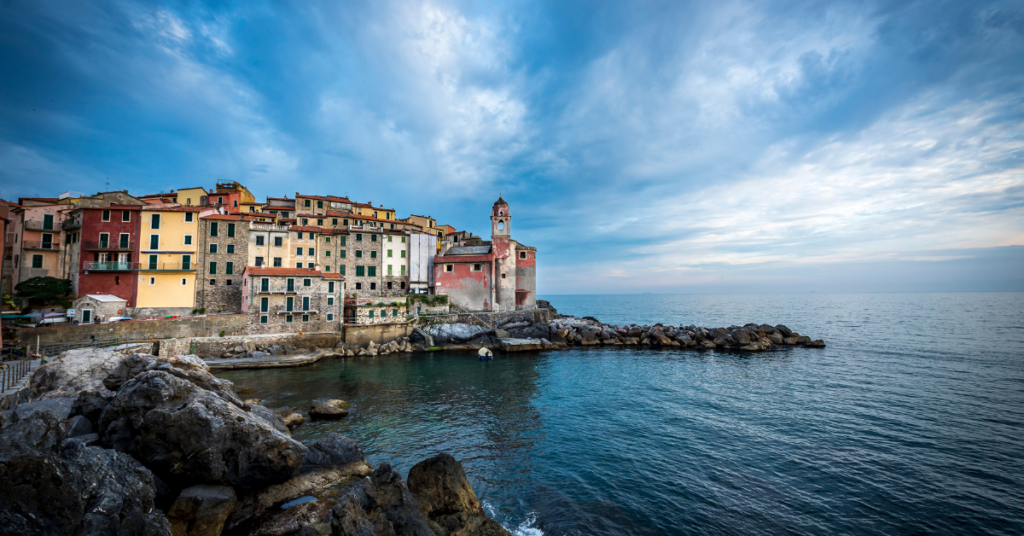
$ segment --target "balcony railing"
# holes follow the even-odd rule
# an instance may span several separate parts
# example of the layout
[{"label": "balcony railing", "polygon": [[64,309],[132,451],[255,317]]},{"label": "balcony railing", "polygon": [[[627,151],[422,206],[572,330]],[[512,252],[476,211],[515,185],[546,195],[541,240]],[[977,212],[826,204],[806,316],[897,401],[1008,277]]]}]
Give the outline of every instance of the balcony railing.
[{"label": "balcony railing", "polygon": [[24,228],[28,230],[51,231],[60,231],[60,227],[58,222],[54,221],[47,225],[46,221],[36,220],[24,220]]},{"label": "balcony railing", "polygon": [[60,227],[65,230],[70,229],[81,227],[81,220],[76,218],[72,218],[64,221]]},{"label": "balcony railing", "polygon": [[135,243],[130,241],[122,241],[114,239],[106,241],[82,241],[82,248],[86,250],[134,250]]},{"label": "balcony railing", "polygon": [[95,262],[89,261],[84,263],[84,270],[90,271],[133,271],[136,263],[126,262]]},{"label": "balcony railing", "polygon": [[279,306],[273,309],[276,314],[290,314],[294,315],[309,314],[318,314],[318,310],[313,309],[307,310],[296,309],[294,308],[290,310],[283,306]]},{"label": "balcony railing", "polygon": [[142,262],[140,263],[133,263],[136,270],[145,271],[196,271],[196,263],[192,262],[172,262],[158,263]]},{"label": "balcony railing", "polygon": [[53,250],[57,250],[61,248],[58,242],[29,241],[23,241],[22,246],[23,249],[34,249]]}]

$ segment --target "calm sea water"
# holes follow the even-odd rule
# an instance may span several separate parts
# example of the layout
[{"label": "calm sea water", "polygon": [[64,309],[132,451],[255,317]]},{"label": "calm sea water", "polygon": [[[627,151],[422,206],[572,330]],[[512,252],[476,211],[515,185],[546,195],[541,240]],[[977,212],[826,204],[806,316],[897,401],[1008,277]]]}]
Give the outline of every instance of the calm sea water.
[{"label": "calm sea water", "polygon": [[509,356],[482,363],[469,353],[437,353],[328,361],[304,368],[223,373],[239,387],[257,389],[268,405],[302,406],[317,396],[339,397],[353,402],[352,415],[342,422],[306,424],[296,430],[295,437],[307,442],[335,430],[360,441],[372,463],[389,460],[404,473],[418,461],[444,450],[462,460],[471,481],[490,513],[515,533],[534,535],[786,534],[1024,534],[1024,293],[832,294],[720,296],[547,296],[562,313],[595,316],[605,322],[719,325],[780,322],[829,344],[825,350],[795,349],[756,356],[717,351],[651,351],[594,348]]}]

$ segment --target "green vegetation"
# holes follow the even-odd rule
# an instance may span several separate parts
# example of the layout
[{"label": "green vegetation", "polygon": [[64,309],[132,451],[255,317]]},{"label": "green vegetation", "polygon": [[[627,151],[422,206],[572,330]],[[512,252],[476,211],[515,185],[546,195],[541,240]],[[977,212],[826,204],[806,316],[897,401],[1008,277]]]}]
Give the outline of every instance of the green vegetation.
[{"label": "green vegetation", "polygon": [[219,334],[220,337],[225,337],[226,332],[225,331],[221,331]]},{"label": "green vegetation", "polygon": [[29,299],[30,304],[41,305],[46,305],[58,300],[71,300],[72,285],[70,279],[61,279],[45,276],[29,278],[18,284],[15,288],[16,294],[21,298]]},{"label": "green vegetation", "polygon": [[409,305],[420,302],[426,305],[443,305],[448,303],[448,295],[430,295],[412,294],[408,296]]}]

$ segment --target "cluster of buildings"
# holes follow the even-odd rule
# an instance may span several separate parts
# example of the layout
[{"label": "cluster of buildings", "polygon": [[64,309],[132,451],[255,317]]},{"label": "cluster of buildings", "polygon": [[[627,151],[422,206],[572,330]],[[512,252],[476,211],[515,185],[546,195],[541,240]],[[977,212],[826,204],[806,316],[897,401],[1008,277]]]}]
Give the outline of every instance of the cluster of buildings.
[{"label": "cluster of buildings", "polygon": [[[363,322],[367,313],[373,313],[372,321],[406,319],[409,306],[366,308],[365,304],[407,304],[407,295],[446,294],[452,304],[473,310],[532,308],[535,303],[535,250],[511,239],[511,213],[502,198],[492,205],[490,242],[418,214],[400,219],[394,209],[337,196],[296,194],[292,197],[269,197],[262,203],[240,183],[230,181],[207,191],[203,186],[140,196],[123,191],[103,192],[91,196],[69,192],[54,198],[21,198],[16,202],[0,201],[0,220],[4,222],[2,291],[14,295],[17,284],[40,275],[70,280],[75,297],[102,296],[124,300],[119,314],[139,318],[206,313],[248,313],[255,331],[276,332],[298,325],[309,331],[328,331],[347,322]],[[76,311],[78,322],[97,322],[98,315]],[[345,302],[353,305],[346,318]]]}]

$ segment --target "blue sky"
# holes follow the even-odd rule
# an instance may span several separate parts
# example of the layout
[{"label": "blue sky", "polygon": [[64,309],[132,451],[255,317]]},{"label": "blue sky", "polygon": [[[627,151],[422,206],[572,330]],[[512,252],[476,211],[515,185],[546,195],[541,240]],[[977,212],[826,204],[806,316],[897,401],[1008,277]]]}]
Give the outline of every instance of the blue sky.
[{"label": "blue sky", "polygon": [[107,1],[0,0],[0,195],[7,199],[73,190],[91,193],[109,187],[143,193],[238,179],[259,196],[331,192],[410,213],[430,214],[458,228],[486,234],[488,210],[500,191],[512,206],[514,238],[540,249],[539,293],[1024,290],[1024,4],[1018,1],[750,2],[451,2],[441,1],[152,3]]}]

